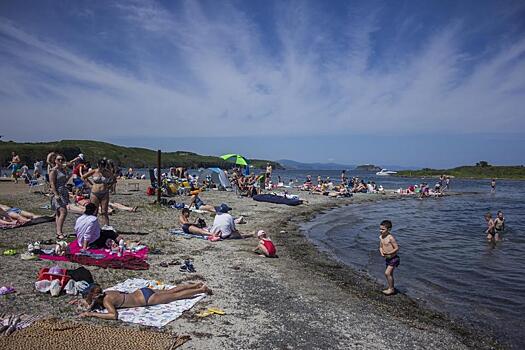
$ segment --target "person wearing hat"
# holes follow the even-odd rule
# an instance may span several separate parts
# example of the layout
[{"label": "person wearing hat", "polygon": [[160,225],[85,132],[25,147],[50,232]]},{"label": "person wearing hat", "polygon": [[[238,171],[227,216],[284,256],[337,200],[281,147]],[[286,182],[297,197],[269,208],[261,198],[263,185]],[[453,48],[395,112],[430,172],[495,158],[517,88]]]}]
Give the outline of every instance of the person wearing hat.
[{"label": "person wearing hat", "polygon": [[270,257],[276,257],[276,249],[274,244],[272,240],[269,238],[264,230],[259,230],[257,233],[257,238],[259,239],[259,243],[258,245],[254,250],[255,253],[265,255],[263,256]]},{"label": "person wearing hat", "polygon": [[242,238],[241,234],[236,228],[234,218],[228,212],[233,209],[223,202],[221,205],[215,207],[216,215],[210,232],[215,235],[223,239],[230,238]]}]

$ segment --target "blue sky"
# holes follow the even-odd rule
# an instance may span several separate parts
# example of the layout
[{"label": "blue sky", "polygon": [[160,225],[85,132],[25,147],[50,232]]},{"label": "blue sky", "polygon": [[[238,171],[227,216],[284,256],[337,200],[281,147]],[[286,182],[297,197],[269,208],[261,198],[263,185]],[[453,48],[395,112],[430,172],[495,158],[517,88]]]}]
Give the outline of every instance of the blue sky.
[{"label": "blue sky", "polygon": [[238,152],[254,158],[291,159],[309,162],[370,163],[444,167],[486,160],[495,164],[524,164],[525,134],[525,5],[524,1],[252,1],[0,1],[0,114],[3,138],[19,141],[38,141],[76,138],[103,140],[127,145],[215,154]]}]

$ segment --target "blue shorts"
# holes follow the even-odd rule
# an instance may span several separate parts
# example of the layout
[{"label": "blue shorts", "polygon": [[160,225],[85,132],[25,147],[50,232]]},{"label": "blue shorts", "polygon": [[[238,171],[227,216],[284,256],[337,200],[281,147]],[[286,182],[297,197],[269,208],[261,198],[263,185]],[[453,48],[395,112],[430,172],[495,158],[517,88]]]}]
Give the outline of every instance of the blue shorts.
[{"label": "blue shorts", "polygon": [[13,208],[15,207],[11,208],[8,210],[6,211],[8,212],[12,212],[18,214],[20,214],[22,210],[19,208]]},{"label": "blue shorts", "polygon": [[396,255],[396,256],[388,258],[385,258],[385,262],[386,266],[389,266],[398,267],[400,263],[400,259],[399,256]]}]

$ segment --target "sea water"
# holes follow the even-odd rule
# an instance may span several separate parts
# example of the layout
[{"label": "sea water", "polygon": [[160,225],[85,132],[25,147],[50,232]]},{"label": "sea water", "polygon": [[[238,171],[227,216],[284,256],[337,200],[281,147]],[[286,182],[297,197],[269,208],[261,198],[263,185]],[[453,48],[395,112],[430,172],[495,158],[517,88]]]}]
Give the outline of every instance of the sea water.
[{"label": "sea water", "polygon": [[[525,348],[525,256],[525,182],[498,180],[495,194],[490,191],[490,180],[464,180],[452,179],[452,188],[459,195],[421,199],[411,197],[347,206],[329,211],[303,226],[307,235],[319,248],[328,252],[340,261],[373,277],[382,284],[386,284],[384,276],[385,263],[378,250],[379,242],[379,223],[385,219],[391,220],[394,226],[392,231],[400,247],[401,265],[395,272],[396,288],[425,305],[480,328],[490,331],[498,339],[517,349]],[[486,242],[486,224],[482,215],[490,211],[494,216],[497,210],[503,210],[506,220],[506,226],[502,241],[496,244]],[[405,187],[408,183],[417,184],[423,180],[391,177],[383,179],[370,177],[387,188]],[[431,186],[435,180],[428,181]]]}]

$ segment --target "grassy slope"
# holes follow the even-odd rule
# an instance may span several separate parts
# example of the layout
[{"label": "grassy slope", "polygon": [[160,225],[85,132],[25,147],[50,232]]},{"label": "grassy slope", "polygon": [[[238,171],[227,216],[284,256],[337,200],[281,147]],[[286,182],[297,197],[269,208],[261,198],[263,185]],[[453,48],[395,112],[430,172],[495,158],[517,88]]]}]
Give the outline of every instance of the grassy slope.
[{"label": "grassy slope", "polygon": [[[72,159],[80,153],[84,153],[89,161],[93,162],[103,157],[115,160],[120,165],[126,167],[145,167],[157,165],[157,152],[149,149],[130,147],[125,147],[103,142],[83,140],[61,140],[63,141],[40,143],[28,143],[0,142],[0,165],[6,166],[11,159],[11,152],[15,151],[20,155],[22,162],[27,164],[31,167],[35,160],[44,160],[49,152],[56,151],[63,153],[67,159]],[[232,164],[228,163],[217,157],[200,155],[190,152],[179,151],[173,152],[162,153],[162,167],[177,166],[191,167],[192,168],[217,166],[225,168],[230,168]],[[266,160],[250,160],[249,163],[257,168],[262,168],[266,166]],[[271,162],[275,168],[281,166],[277,163]]]},{"label": "grassy slope", "polygon": [[413,176],[417,177],[422,176],[438,176],[443,174],[461,178],[494,178],[517,179],[525,179],[525,166],[488,166],[463,166],[450,169],[428,169],[416,170],[398,171],[398,176]]}]

